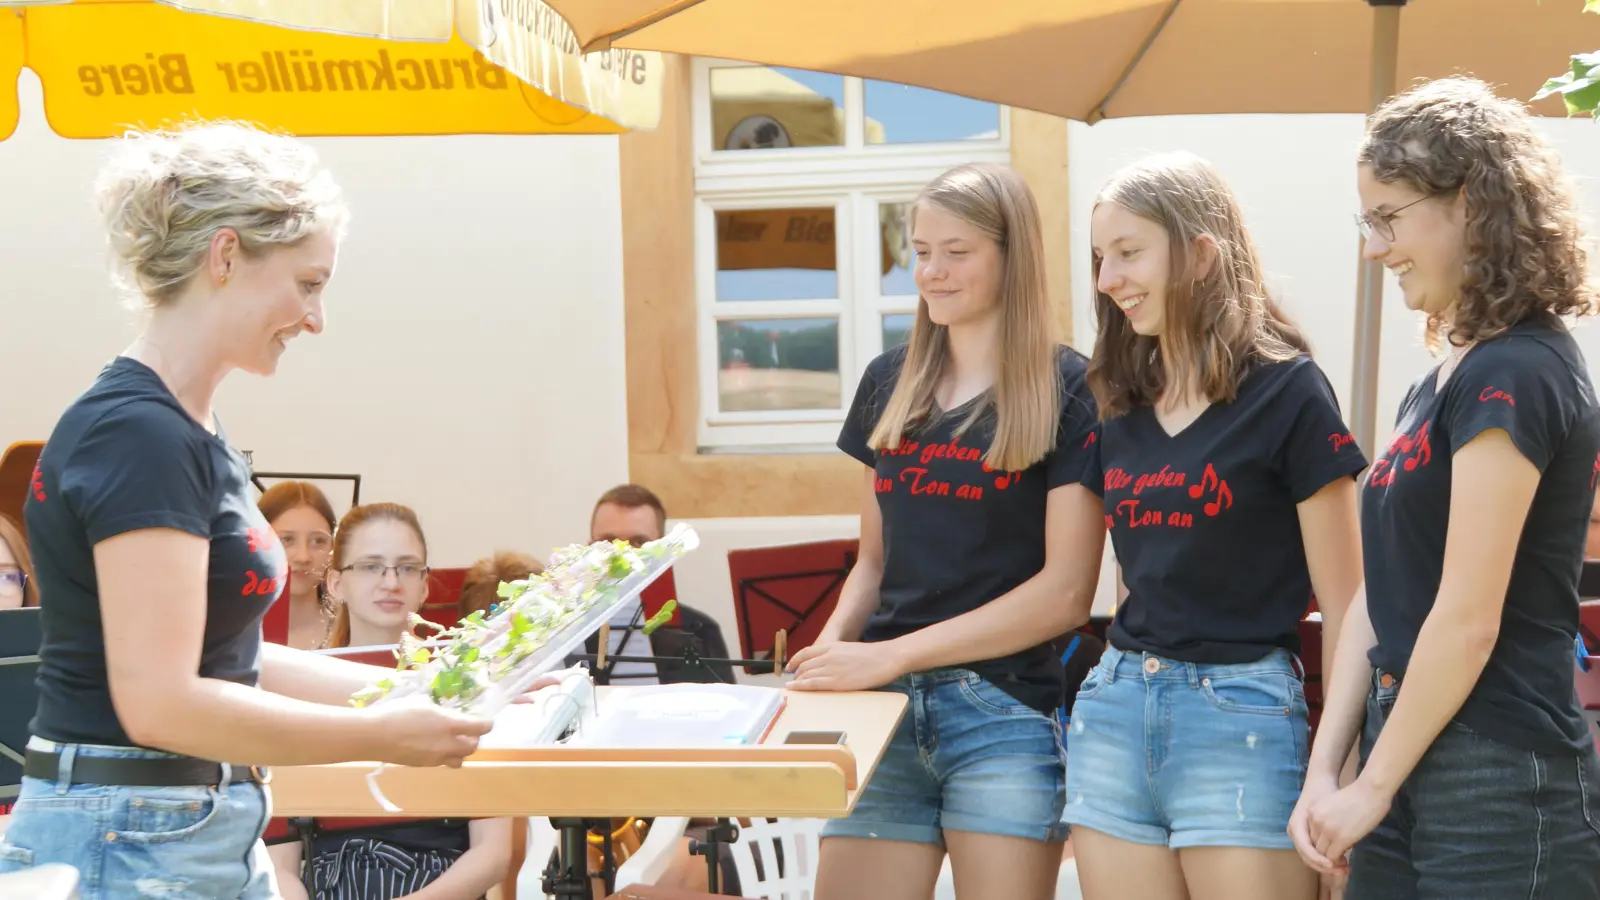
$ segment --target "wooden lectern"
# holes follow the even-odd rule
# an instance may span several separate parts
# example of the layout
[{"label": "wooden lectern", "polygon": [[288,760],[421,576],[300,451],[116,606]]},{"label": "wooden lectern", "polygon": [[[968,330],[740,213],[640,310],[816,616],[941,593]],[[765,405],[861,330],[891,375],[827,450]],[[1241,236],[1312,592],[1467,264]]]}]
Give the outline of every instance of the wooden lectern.
[{"label": "wooden lectern", "polygon": [[[553,820],[636,816],[841,818],[849,814],[898,725],[908,703],[902,694],[884,691],[839,693],[788,691],[785,706],[760,745],[731,747],[610,749],[557,746],[479,751],[459,769],[388,767],[376,778],[383,793],[400,811],[385,811],[370,793],[367,784],[372,762],[276,768],[271,786],[277,816],[428,817],[503,817],[548,816]],[[785,745],[789,733],[804,731],[843,731],[844,745]],[[596,687],[596,702],[603,708],[608,696],[631,687]],[[586,858],[561,862],[586,866]]]}]

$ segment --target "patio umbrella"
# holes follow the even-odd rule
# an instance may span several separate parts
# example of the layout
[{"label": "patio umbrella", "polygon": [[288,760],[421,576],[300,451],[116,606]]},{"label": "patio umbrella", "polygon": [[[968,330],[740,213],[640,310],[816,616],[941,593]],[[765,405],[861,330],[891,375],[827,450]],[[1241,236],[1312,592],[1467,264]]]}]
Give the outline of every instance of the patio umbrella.
[{"label": "patio umbrella", "polygon": [[[583,55],[563,21],[537,0],[517,0],[515,16],[502,16],[498,0],[486,0],[461,9],[463,28],[455,29],[458,9],[447,0],[0,0],[0,78],[15,78],[22,66],[36,71],[44,85],[47,114],[53,128],[68,137],[105,137],[133,123],[149,124],[194,115],[253,119],[303,135],[615,133],[631,128],[654,128],[659,119],[661,58],[657,53],[622,50]],[[0,139],[16,127],[16,96],[0,90]]]},{"label": "patio umbrella", "polygon": [[[1013,0],[983,4],[953,0],[548,0],[567,21],[583,49],[646,49],[836,73],[929,88],[1093,123],[1105,118],[1185,114],[1362,113],[1415,79],[1470,72],[1516,97],[1530,98],[1571,54],[1600,46],[1600,16],[1582,16],[1580,0]],[[1374,448],[1382,271],[1377,264],[1364,264],[1360,280],[1351,415],[1354,435],[1369,454]],[[1533,105],[1542,115],[1566,114],[1559,97]]]}]

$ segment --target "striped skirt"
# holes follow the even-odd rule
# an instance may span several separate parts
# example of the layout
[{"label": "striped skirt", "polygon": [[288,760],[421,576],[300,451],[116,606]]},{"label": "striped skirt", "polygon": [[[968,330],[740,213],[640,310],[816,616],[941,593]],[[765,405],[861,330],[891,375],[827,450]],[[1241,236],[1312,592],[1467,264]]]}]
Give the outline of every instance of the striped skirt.
[{"label": "striped skirt", "polygon": [[313,900],[391,900],[417,892],[435,880],[463,854],[458,850],[412,850],[372,838],[353,838],[343,842],[337,851],[320,853],[312,860],[310,889]]}]

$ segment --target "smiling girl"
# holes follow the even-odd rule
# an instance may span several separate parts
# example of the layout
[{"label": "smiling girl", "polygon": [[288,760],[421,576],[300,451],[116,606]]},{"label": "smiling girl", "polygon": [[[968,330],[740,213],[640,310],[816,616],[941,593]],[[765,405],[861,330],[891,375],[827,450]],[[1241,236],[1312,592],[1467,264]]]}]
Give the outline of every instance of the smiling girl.
[{"label": "smiling girl", "polygon": [[110,243],[147,318],[139,337],[64,410],[43,449],[24,512],[43,599],[37,700],[15,813],[0,842],[0,874],[56,862],[79,872],[82,900],[120,900],[161,895],[263,900],[276,895],[261,835],[270,806],[267,766],[377,760],[412,766],[459,765],[491,723],[429,705],[361,710],[348,707],[347,698],[383,671],[262,642],[262,617],[280,593],[287,565],[284,551],[250,495],[250,463],[228,440],[217,415],[219,385],[235,370],[273,375],[291,341],[324,329],[323,291],[333,274],[347,215],[339,190],[307,144],[233,123],[198,123],[170,132],[133,133],[119,143],[99,183],[99,203]]},{"label": "smiling girl", "polygon": [[[1471,79],[1444,79],[1391,99],[1370,117],[1356,168],[1366,255],[1396,273],[1407,307],[1426,316],[1431,345],[1451,351],[1404,395],[1390,444],[1376,460],[1362,490],[1362,519],[1367,589],[1346,624],[1293,833],[1306,862],[1328,871],[1349,862],[1351,895],[1366,900],[1532,897],[1557,900],[1600,897],[1600,763],[1575,693],[1573,650],[1579,619],[1578,585],[1600,458],[1600,413],[1584,356],[1562,319],[1597,311],[1587,272],[1586,238],[1558,160],[1524,108]],[[1362,765],[1359,778],[1341,790],[1334,774],[1358,738]]]},{"label": "smiling girl", "polygon": [[1087,621],[1103,550],[1104,531],[1097,501],[1079,482],[1091,457],[1096,416],[1084,379],[1084,357],[1052,340],[1054,314],[1045,289],[1041,233],[1035,201],[1021,177],[1003,166],[979,165],[953,168],[921,191],[910,213],[919,305],[908,346],[886,352],[868,365],[837,444],[863,465],[860,555],[818,640],[794,656],[794,690],[895,690],[911,704],[849,819],[831,821],[824,829],[815,891],[830,900],[919,900],[930,897],[948,847],[958,897],[1053,898],[1062,851],[1063,754],[1055,712],[1062,698],[1062,664],[1045,642]]},{"label": "smiling girl", "polygon": [[1091,230],[1099,334],[1088,376],[1102,415],[1098,459],[1085,482],[1098,492],[1129,596],[1118,606],[1099,665],[1085,678],[1073,707],[1065,821],[1070,822],[1086,899],[1311,900],[1318,877],[1297,858],[1286,831],[1304,771],[1309,735],[1297,630],[1315,591],[1331,643],[1361,576],[1354,477],[1366,464],[1341,420],[1333,392],[1302,337],[1268,295],[1257,253],[1229,187],[1210,165],[1189,154],[1148,158],[1115,175],[1094,203]]}]

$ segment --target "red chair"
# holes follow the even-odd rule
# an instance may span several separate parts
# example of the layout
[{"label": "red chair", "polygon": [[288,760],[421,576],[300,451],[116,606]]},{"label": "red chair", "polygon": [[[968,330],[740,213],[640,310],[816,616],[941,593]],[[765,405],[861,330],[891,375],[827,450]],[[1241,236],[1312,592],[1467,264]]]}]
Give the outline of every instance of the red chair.
[{"label": "red chair", "polygon": [[459,601],[466,576],[469,570],[465,568],[443,568],[430,570],[428,599],[419,611],[420,616],[428,621],[446,628],[455,626],[460,620]]}]

